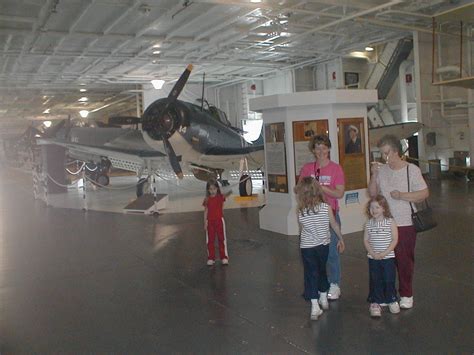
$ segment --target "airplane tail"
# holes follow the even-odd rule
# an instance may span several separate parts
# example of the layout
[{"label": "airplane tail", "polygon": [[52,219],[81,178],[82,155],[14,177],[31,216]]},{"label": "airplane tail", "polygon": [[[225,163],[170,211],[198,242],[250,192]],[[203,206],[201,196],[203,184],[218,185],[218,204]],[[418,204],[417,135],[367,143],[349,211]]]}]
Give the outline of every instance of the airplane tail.
[{"label": "airplane tail", "polygon": [[259,136],[256,140],[252,141],[252,144],[255,145],[262,145],[263,147],[264,141],[264,135],[263,137],[264,131],[264,126],[262,123],[262,126],[261,131]]}]

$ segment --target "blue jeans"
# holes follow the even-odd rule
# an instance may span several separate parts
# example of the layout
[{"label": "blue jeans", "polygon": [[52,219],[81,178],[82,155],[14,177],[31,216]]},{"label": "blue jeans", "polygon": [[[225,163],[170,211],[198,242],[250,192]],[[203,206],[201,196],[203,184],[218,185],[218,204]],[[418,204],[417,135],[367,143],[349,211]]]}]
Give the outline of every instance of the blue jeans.
[{"label": "blue jeans", "polygon": [[326,266],[329,250],[329,245],[320,245],[312,248],[300,248],[304,269],[304,292],[303,297],[307,300],[315,299],[319,298],[319,292],[327,292],[329,288],[326,271]]},{"label": "blue jeans", "polygon": [[397,295],[395,287],[395,277],[396,273],[395,262],[395,258],[376,260],[369,258],[369,295],[367,301],[371,303],[384,303],[388,304],[397,301]]},{"label": "blue jeans", "polygon": [[[329,282],[335,284],[339,285],[341,277],[340,264],[340,260],[339,253],[337,249],[337,243],[339,239],[337,235],[331,227],[330,232],[331,238],[330,242],[328,260],[327,265]],[[341,223],[339,213],[336,213],[335,216],[336,221],[341,227]]]}]

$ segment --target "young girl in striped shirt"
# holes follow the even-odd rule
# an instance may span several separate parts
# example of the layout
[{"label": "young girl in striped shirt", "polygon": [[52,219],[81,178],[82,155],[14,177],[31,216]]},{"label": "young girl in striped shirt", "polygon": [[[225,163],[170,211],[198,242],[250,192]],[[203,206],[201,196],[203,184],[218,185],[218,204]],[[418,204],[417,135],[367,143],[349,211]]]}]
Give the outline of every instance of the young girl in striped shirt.
[{"label": "young girl in striped shirt", "polygon": [[364,237],[364,244],[368,253],[369,271],[369,289],[368,302],[370,303],[369,312],[372,317],[381,317],[381,306],[388,305],[391,313],[399,313],[400,309],[397,300],[397,295],[395,287],[395,256],[394,249],[398,241],[398,231],[397,226],[392,216],[386,199],[381,195],[377,195],[369,201],[366,212],[369,218],[365,228]]},{"label": "young girl in striped shirt", "polygon": [[329,286],[326,270],[326,265],[328,257],[330,240],[330,225],[338,236],[337,248],[340,254],[344,249],[344,244],[339,226],[336,222],[333,212],[329,205],[325,201],[323,191],[317,181],[311,177],[304,177],[298,183],[295,189],[297,196],[298,219],[301,227],[300,242],[301,253],[304,269],[304,298],[311,301],[311,311],[310,316],[311,320],[317,320],[322,313],[329,308],[327,293]]}]

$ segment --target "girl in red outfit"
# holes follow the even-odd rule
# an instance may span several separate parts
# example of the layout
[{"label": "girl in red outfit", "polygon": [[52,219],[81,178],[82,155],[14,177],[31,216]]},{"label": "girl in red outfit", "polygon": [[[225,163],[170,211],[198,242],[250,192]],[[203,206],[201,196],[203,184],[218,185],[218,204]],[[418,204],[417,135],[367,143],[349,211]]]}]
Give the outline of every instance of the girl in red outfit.
[{"label": "girl in red outfit", "polygon": [[208,255],[207,265],[211,266],[215,264],[215,250],[214,246],[216,233],[217,234],[219,247],[219,255],[223,265],[228,265],[227,243],[225,229],[225,222],[223,216],[223,206],[226,196],[230,195],[232,191],[230,191],[224,195],[221,192],[218,182],[211,178],[207,183],[206,188],[206,197],[203,202],[203,206],[205,207],[204,216],[204,227],[206,231],[206,236]]}]

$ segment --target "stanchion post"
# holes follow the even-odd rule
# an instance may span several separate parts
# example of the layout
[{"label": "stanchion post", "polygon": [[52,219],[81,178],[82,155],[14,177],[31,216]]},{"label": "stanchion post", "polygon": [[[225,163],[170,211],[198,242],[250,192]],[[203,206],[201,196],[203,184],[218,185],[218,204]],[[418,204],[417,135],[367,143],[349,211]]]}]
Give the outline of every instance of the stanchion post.
[{"label": "stanchion post", "polygon": [[152,180],[152,186],[154,198],[154,204],[153,213],[156,214],[158,213],[157,204],[157,200],[156,185],[155,174],[153,171]]},{"label": "stanchion post", "polygon": [[82,175],[83,184],[82,189],[83,187],[83,210],[86,211],[88,210],[87,202],[86,189],[86,185],[87,181],[85,175],[85,170],[84,168]]},{"label": "stanchion post", "polygon": [[49,178],[47,174],[43,173],[42,176],[42,183],[44,194],[44,200],[46,204],[46,206],[49,206],[48,197],[48,178]]}]

